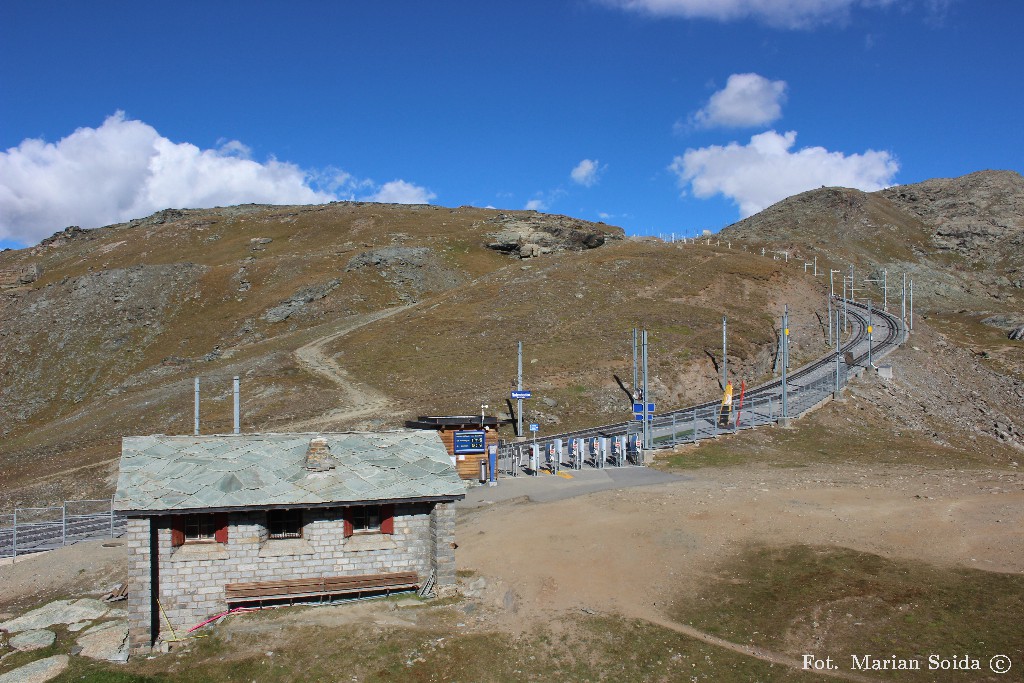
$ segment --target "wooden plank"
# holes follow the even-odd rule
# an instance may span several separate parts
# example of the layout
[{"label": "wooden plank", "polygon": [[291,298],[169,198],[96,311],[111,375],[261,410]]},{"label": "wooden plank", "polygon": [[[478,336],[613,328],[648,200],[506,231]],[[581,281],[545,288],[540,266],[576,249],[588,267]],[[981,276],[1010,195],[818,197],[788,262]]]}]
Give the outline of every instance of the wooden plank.
[{"label": "wooden plank", "polygon": [[418,586],[418,575],[414,572],[395,572],[387,574],[360,575],[269,581],[228,584],[225,587],[226,598],[230,601],[249,600],[264,598],[311,597],[319,595],[338,594],[368,590],[381,590],[397,588],[410,588]]}]

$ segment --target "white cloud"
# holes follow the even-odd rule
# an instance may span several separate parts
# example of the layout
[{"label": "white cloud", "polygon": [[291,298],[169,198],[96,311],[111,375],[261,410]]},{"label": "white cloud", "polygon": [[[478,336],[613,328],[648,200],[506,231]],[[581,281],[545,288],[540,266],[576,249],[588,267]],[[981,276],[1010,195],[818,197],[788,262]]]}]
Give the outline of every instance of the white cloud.
[{"label": "white cloud", "polygon": [[543,200],[539,198],[529,200],[524,206],[524,210],[546,211],[548,206]]},{"label": "white cloud", "polygon": [[889,186],[899,168],[898,162],[890,152],[869,150],[861,154],[846,155],[819,147],[808,147],[792,151],[797,133],[791,130],[783,135],[772,130],[753,136],[747,146],[732,142],[725,146],[715,145],[697,149],[689,149],[681,156],[677,156],[668,168],[678,176],[679,186],[684,190],[689,186],[696,197],[705,199],[719,193],[731,199],[739,206],[742,217],[749,216],[791,195],[822,186],[841,186],[873,191]]},{"label": "white cloud", "polygon": [[600,175],[608,166],[602,167],[598,160],[584,159],[577,166],[572,169],[570,176],[573,182],[586,187],[590,187],[597,183]]},{"label": "white cloud", "polygon": [[657,17],[677,17],[689,19],[708,19],[722,22],[749,19],[760,21],[772,26],[784,28],[806,28],[820,24],[844,21],[852,8],[857,6],[874,7],[891,5],[900,0],[597,0],[604,4],[639,13]]},{"label": "white cloud", "polygon": [[160,135],[152,126],[117,112],[96,128],[82,127],[53,144],[40,139],[24,139],[18,146],[0,152],[0,238],[30,244],[70,224],[93,227],[129,220],[171,207],[198,208],[245,203],[289,204],[324,203],[349,195],[372,193],[369,201],[426,201],[435,195],[406,181],[393,181],[378,188],[372,181],[360,180],[338,169],[316,172],[306,171],[294,164],[272,158],[262,163],[250,159],[251,149],[237,140],[220,140],[216,149],[202,149],[190,143],[175,143]]},{"label": "white cloud", "polygon": [[787,84],[783,80],[772,81],[755,73],[731,74],[724,88],[714,93],[704,107],[694,114],[693,120],[696,125],[703,128],[724,127],[745,127],[765,125],[777,120],[782,114],[782,104],[785,100]]},{"label": "white cloud", "polygon": [[373,194],[366,198],[365,201],[401,204],[427,204],[437,196],[426,188],[401,180],[395,180],[384,184]]}]

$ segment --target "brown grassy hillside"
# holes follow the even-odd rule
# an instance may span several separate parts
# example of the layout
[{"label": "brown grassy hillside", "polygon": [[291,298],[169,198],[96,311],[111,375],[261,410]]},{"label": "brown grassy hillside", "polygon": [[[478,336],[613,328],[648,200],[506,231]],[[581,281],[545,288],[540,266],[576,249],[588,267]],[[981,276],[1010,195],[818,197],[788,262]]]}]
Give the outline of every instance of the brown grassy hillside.
[{"label": "brown grassy hillside", "polygon": [[[34,501],[108,489],[121,435],[192,432],[193,378],[201,377],[203,433],[231,430],[231,377],[241,376],[244,431],[397,427],[418,414],[475,412],[483,402],[499,413],[515,373],[515,341],[525,342],[527,384],[538,393],[529,417],[562,428],[626,419],[624,395],[615,377],[631,382],[631,327],[650,330],[652,391],[663,409],[716,395],[721,315],[730,317],[730,365],[735,374],[754,379],[770,372],[781,303],[803,304],[806,331],[796,351],[813,356],[822,344],[812,309],[820,308],[821,285],[781,263],[737,250],[624,240],[620,229],[559,216],[469,208],[339,203],[307,207],[244,206],[207,210],[168,210],[140,220],[90,231],[67,229],[33,248],[0,253],[0,465],[9,497]],[[516,253],[524,241],[539,257],[520,260]]]}]

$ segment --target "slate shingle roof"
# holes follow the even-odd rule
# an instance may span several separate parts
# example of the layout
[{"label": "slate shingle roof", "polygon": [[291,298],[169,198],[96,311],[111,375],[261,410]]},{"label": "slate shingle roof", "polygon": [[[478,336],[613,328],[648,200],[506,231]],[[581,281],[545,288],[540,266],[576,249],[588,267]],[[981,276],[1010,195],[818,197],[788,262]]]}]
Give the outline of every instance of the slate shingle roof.
[{"label": "slate shingle roof", "polygon": [[[369,501],[452,498],[463,497],[465,490],[436,431],[409,430],[377,433],[257,434],[205,436],[144,436],[124,438],[114,508],[121,511],[156,511],[308,504],[315,505]],[[311,437],[326,438],[336,467],[326,472],[308,472],[303,465]]]}]

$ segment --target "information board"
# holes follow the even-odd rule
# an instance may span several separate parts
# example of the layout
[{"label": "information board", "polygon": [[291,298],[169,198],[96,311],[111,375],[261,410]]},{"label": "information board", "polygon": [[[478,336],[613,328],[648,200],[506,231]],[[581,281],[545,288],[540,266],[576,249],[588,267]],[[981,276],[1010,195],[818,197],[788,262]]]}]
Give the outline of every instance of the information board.
[{"label": "information board", "polygon": [[453,436],[454,438],[454,453],[457,455],[468,454],[485,453],[486,432],[482,430],[466,430],[462,431],[456,431]]}]

